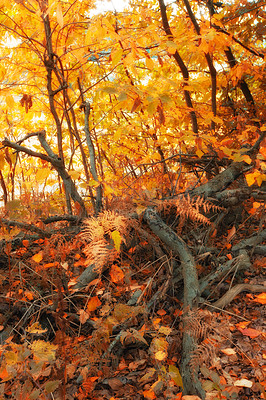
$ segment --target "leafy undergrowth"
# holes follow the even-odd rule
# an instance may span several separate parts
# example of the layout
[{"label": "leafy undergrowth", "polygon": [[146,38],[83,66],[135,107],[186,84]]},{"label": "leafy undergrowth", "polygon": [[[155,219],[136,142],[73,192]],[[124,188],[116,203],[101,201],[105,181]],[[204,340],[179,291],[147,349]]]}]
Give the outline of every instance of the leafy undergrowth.
[{"label": "leafy undergrowth", "polygon": [[[8,243],[4,250],[6,257],[1,264],[1,295],[0,314],[1,336],[0,399],[80,399],[173,399],[196,399],[195,396],[182,396],[182,381],[179,368],[182,350],[182,281],[173,274],[173,266],[179,262],[170,252],[160,258],[155,254],[154,245],[132,221],[131,227],[122,217],[107,212],[99,224],[96,219],[91,219],[83,228],[82,233],[72,234],[65,227],[65,233],[57,233],[48,238],[31,241],[24,239],[20,248],[12,249]],[[265,382],[263,364],[266,356],[263,347],[263,314],[264,294],[240,293],[224,310],[208,308],[203,302],[196,313],[189,318],[199,347],[191,359],[193,367],[200,370],[200,378],[208,399],[265,399]],[[258,229],[260,220],[254,215],[237,228],[233,227],[229,232],[214,232],[204,244],[207,227],[187,221],[178,225],[170,213],[163,218],[185,237],[191,249],[197,248],[199,244],[217,248],[220,254],[229,259],[233,229],[235,238],[248,237],[251,232]],[[266,261],[263,256],[253,255],[251,268],[243,273],[237,272],[218,284],[209,296],[209,301],[215,301],[223,295],[233,283],[242,282],[257,284],[263,282],[263,270]],[[94,255],[99,263],[98,276],[81,289],[76,285],[83,271],[91,265]],[[207,252],[197,258],[199,275],[206,275],[214,267],[212,255]],[[103,239],[110,239],[114,246],[106,256]],[[103,223],[112,220],[108,230]],[[53,226],[60,228],[64,224],[56,222]]]}]

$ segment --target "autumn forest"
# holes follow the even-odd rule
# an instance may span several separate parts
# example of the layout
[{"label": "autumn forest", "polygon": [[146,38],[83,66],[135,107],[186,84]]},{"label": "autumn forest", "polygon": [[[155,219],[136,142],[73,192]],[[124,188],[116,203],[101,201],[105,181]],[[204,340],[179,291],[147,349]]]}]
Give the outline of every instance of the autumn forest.
[{"label": "autumn forest", "polygon": [[266,399],[265,374],[264,324],[266,245],[265,211],[266,189],[266,69],[265,65],[266,1],[162,0],[131,0],[122,11],[99,11],[94,0],[0,0],[0,393],[0,400],[70,400],[101,399],[105,400],[148,399],[171,400]]}]

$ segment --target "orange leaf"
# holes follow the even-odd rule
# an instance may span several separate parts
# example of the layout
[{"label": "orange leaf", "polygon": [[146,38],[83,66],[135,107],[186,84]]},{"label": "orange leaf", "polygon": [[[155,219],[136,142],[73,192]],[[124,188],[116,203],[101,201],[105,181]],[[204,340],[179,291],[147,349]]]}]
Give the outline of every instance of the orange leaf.
[{"label": "orange leaf", "polygon": [[253,202],[253,208],[255,208],[255,209],[260,207],[261,205],[261,203],[257,202]]},{"label": "orange leaf", "polygon": [[95,296],[91,298],[88,302],[86,309],[87,312],[95,311],[101,304],[101,302],[98,297],[99,296]]},{"label": "orange leaf", "polygon": [[146,390],[142,392],[144,393],[143,394],[146,399],[156,399],[156,395],[155,395],[154,391],[150,390]]},{"label": "orange leaf", "polygon": [[261,304],[266,304],[266,293],[262,293],[256,296],[255,297],[254,302],[257,302]]},{"label": "orange leaf", "polygon": [[31,291],[27,291],[27,289],[24,293],[25,297],[29,300],[33,300],[34,298],[34,293]]},{"label": "orange leaf", "polygon": [[124,274],[121,268],[115,264],[111,266],[110,273],[111,281],[114,283],[122,282],[124,278]]},{"label": "orange leaf", "polygon": [[248,336],[252,338],[255,338],[259,336],[262,332],[252,328],[240,329],[242,328],[238,329],[243,335]]},{"label": "orange leaf", "polygon": [[250,324],[250,321],[243,321],[236,324],[237,329],[243,329]]},{"label": "orange leaf", "polygon": [[43,265],[43,268],[48,269],[54,267],[56,267],[60,264],[57,262],[50,262],[52,263],[47,263]]},{"label": "orange leaf", "polygon": [[43,259],[43,254],[41,250],[40,252],[36,254],[33,256],[32,255],[32,260],[38,263]]}]

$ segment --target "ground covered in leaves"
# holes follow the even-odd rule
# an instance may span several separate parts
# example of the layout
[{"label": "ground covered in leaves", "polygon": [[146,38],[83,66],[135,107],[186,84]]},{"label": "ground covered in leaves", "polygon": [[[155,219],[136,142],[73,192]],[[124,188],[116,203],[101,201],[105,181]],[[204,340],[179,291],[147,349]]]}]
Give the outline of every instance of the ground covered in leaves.
[{"label": "ground covered in leaves", "polygon": [[[91,218],[84,224],[69,222],[51,222],[49,237],[35,237],[29,232],[9,240],[2,241],[0,289],[1,293],[0,312],[1,369],[0,399],[137,399],[196,399],[196,396],[182,396],[182,380],[179,367],[182,355],[183,315],[183,279],[177,274],[179,259],[147,228],[139,223],[140,213],[126,219],[114,212],[106,212],[97,219]],[[265,293],[251,293],[247,290],[235,295],[233,299],[221,308],[214,305],[232,287],[238,284],[263,285],[266,260],[264,255],[258,254],[250,249],[250,268],[243,270],[234,264],[225,277],[206,289],[196,310],[190,314],[188,323],[198,345],[191,357],[191,365],[198,373],[207,399],[265,399],[265,371],[263,367],[266,355],[263,343],[265,336],[263,332]],[[199,277],[205,277],[222,263],[230,262],[233,246],[261,229],[262,209],[251,209],[227,215],[226,228],[216,229],[210,224],[174,215],[172,206],[159,211],[163,220],[185,240],[196,261]],[[83,273],[93,266],[88,280]]]}]

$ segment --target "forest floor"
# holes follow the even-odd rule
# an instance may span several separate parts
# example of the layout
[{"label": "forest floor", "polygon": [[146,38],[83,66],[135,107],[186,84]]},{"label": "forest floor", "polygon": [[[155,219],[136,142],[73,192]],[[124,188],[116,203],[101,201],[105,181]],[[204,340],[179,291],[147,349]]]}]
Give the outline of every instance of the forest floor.
[{"label": "forest floor", "polygon": [[[180,366],[184,351],[182,343],[184,331],[183,280],[178,272],[179,258],[150,232],[133,223],[124,227],[127,240],[123,240],[121,227],[126,220],[120,220],[116,213],[106,211],[100,219],[92,218],[84,225],[54,221],[47,237],[26,233],[2,242],[0,286],[0,338],[1,342],[0,399],[113,399],[158,399],[162,400],[197,399],[202,397],[181,395],[183,384]],[[249,289],[265,285],[266,256],[256,253],[254,245],[249,251],[249,265],[243,269],[238,257],[226,275],[204,290],[197,307],[189,314],[187,323],[198,345],[191,355],[190,365],[197,373],[207,399],[234,399],[251,400],[266,399],[265,390],[265,293],[260,289],[252,293]],[[202,223],[188,218],[185,222],[175,216],[172,209],[161,211],[161,217],[173,230],[182,236],[195,259],[199,278],[203,278],[234,258],[234,246],[262,229],[261,222],[262,215],[255,210],[250,213],[243,209],[239,215],[235,212],[218,231]],[[97,234],[102,228],[108,232],[116,249],[104,246]],[[236,288],[234,294],[222,304],[216,302],[232,288]],[[103,266],[91,270],[93,260]],[[91,248],[91,235],[97,239]],[[84,271],[89,271],[89,279]]]}]

